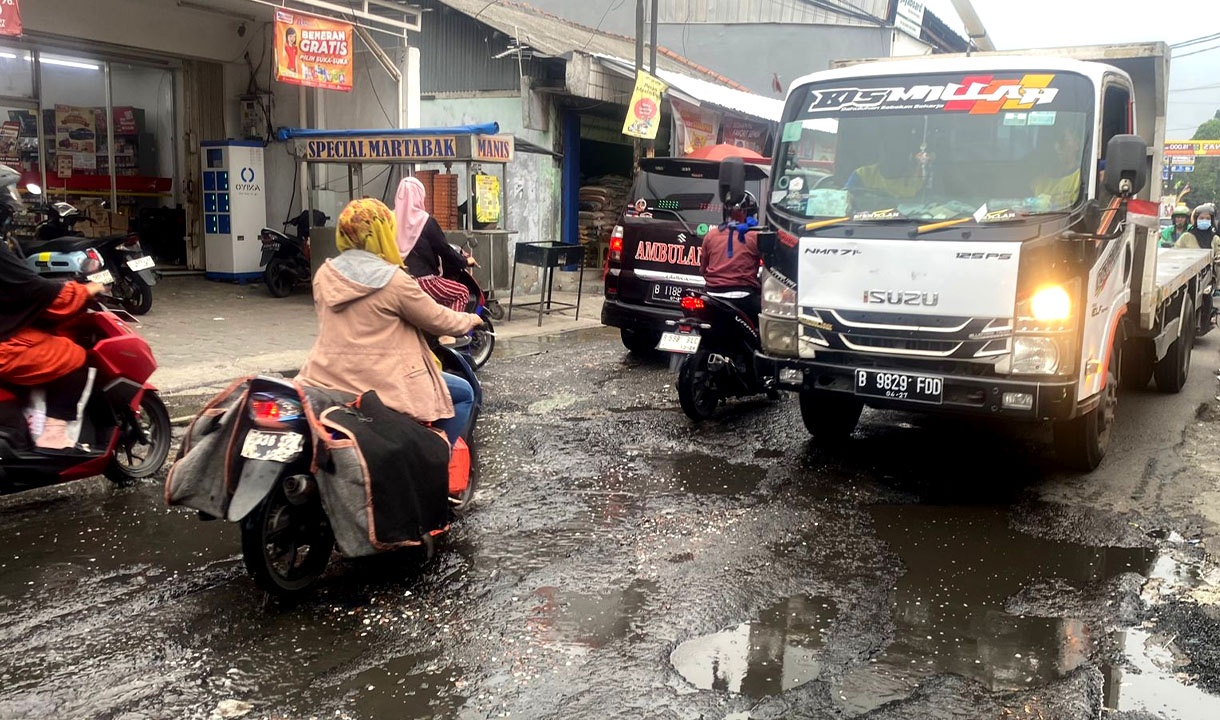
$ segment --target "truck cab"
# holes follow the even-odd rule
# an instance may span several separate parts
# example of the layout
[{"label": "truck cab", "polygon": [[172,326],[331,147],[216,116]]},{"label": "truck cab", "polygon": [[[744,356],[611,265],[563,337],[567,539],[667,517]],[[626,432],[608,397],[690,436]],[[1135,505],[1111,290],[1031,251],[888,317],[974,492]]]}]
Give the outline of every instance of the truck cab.
[{"label": "truck cab", "polygon": [[[654,350],[668,321],[676,321],[684,315],[679,303],[684,290],[704,286],[699,266],[702,238],[707,231],[723,222],[723,209],[718,198],[719,163],[713,161],[687,158],[647,158],[642,160],[631,191],[631,203],[624,210],[611,238],[602,315],[602,324],[620,328],[624,347],[636,354],[648,354]],[[746,190],[762,201],[767,169],[764,164],[746,163]]]},{"label": "truck cab", "polygon": [[1210,293],[1210,256],[1183,258],[1185,271],[1158,284],[1154,210],[1142,210],[1137,196],[1149,179],[1147,146],[1135,133],[1135,88],[1129,74],[1109,65],[1062,58],[992,56],[871,63],[813,74],[793,83],[785,106],[766,211],[774,233],[765,244],[759,372],[800,393],[803,422],[816,439],[835,439],[851,434],[864,406],[1053,422],[1056,447],[1068,466],[1091,471],[1104,455],[1117,407],[1117,385],[1123,356],[1138,365],[1126,373],[1147,383],[1154,369],[1161,389],[1180,390],[1205,292]]}]

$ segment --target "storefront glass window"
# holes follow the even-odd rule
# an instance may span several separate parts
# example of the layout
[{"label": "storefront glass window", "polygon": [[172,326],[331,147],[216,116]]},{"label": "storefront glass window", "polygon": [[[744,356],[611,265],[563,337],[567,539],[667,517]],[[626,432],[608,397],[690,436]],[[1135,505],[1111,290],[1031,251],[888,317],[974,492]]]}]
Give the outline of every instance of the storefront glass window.
[{"label": "storefront glass window", "polygon": [[173,73],[170,69],[111,62],[110,67],[111,94],[114,124],[115,164],[118,210],[130,218],[138,218],[142,210],[172,205],[175,171],[175,142],[173,100]]},{"label": "storefront glass window", "polygon": [[31,51],[15,48],[0,46],[0,96],[11,98],[33,98],[33,71]]},{"label": "storefront glass window", "polygon": [[47,53],[40,53],[44,145],[46,149],[48,198],[55,200],[64,200],[76,206],[108,200],[110,196],[110,181],[106,160],[105,111],[106,107],[105,74],[102,61]]}]

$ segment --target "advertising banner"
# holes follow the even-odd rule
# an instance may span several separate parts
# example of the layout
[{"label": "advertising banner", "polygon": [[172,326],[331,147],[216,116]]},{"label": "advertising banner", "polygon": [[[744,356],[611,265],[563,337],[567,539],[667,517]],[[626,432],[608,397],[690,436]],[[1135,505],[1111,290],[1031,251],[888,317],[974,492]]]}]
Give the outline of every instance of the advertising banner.
[{"label": "advertising banner", "polygon": [[1203,156],[1220,156],[1220,140],[1193,140],[1191,141],[1168,141],[1164,142],[1163,155],[1172,157],[1172,162],[1179,163],[1188,163],[1193,162],[1194,157]]},{"label": "advertising banner", "polygon": [[18,36],[22,34],[22,24],[18,0],[0,0],[0,35]]},{"label": "advertising banner", "polygon": [[20,168],[20,151],[19,146],[20,124],[14,121],[7,121],[0,124],[0,162],[16,168]]},{"label": "advertising banner", "polygon": [[475,176],[475,220],[479,223],[491,224],[499,222],[501,213],[500,200],[500,182],[498,177],[493,175],[479,174]]},{"label": "advertising banner", "polygon": [[768,155],[766,144],[768,132],[767,126],[734,119],[725,119],[723,126],[723,143],[752,150],[763,155]]},{"label": "advertising banner", "polygon": [[638,71],[636,82],[622,130],[623,135],[651,140],[656,138],[659,127],[661,94],[669,87],[663,82],[645,71]]},{"label": "advertising banner", "polygon": [[67,155],[72,158],[72,168],[96,170],[97,152],[97,122],[94,108],[63,105],[56,105],[54,110],[56,145],[56,153],[60,156]]},{"label": "advertising banner", "polygon": [[353,30],[350,24],[309,15],[277,9],[275,15],[275,74],[278,81],[291,84],[350,92],[352,88]]},{"label": "advertising banner", "polygon": [[672,100],[671,105],[673,109],[677,137],[675,147],[679,148],[682,155],[688,155],[702,147],[716,144],[719,130],[719,117],[714,113],[680,101]]}]

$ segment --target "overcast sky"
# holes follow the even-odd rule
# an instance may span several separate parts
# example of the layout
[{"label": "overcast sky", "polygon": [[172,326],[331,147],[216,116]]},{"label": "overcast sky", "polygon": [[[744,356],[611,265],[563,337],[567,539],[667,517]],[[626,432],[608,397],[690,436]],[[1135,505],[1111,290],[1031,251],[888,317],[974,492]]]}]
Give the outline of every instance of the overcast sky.
[{"label": "overcast sky", "polygon": [[[1163,41],[1170,44],[1220,32],[1220,4],[1213,0],[1163,0],[1157,3],[1146,0],[973,0],[974,8],[998,50],[1039,47],[1153,41]],[[1220,39],[1173,51],[1177,59],[1171,60],[1170,101],[1166,139],[1188,139],[1200,123],[1210,118],[1220,106]],[[950,0],[923,0],[928,9],[965,36],[964,29]],[[1187,56],[1183,55],[1208,47],[1218,49]],[[1214,85],[1207,89],[1181,91],[1201,85]]]}]

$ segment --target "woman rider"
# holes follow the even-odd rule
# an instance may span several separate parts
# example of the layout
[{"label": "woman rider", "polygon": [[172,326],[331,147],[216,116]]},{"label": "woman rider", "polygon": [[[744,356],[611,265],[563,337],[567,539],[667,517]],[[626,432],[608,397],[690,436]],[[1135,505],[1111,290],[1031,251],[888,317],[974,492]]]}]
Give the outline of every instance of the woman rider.
[{"label": "woman rider", "polygon": [[408,272],[416,279],[423,290],[439,303],[459,312],[465,310],[470,294],[468,288],[459,282],[443,277],[456,275],[475,262],[472,258],[467,258],[450,245],[437,221],[426,211],[424,203],[426,192],[422,182],[414,177],[406,177],[400,182],[395,199],[395,212],[398,222],[396,242]]},{"label": "woman rider", "polygon": [[318,336],[298,377],[306,385],[358,394],[374,389],[385,405],[420,422],[431,423],[445,432],[452,445],[465,427],[473,402],[473,389],[465,379],[440,371],[423,335],[464,335],[483,323],[477,315],[456,312],[440,305],[426,295],[415,280],[399,269],[403,260],[395,243],[395,215],[379,200],[366,198],[349,203],[338,218],[336,243],[341,255],[326,261],[314,277],[313,286],[319,321]]}]

